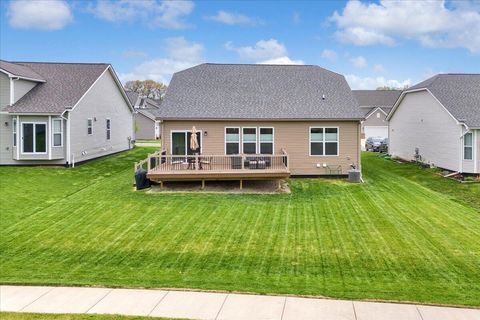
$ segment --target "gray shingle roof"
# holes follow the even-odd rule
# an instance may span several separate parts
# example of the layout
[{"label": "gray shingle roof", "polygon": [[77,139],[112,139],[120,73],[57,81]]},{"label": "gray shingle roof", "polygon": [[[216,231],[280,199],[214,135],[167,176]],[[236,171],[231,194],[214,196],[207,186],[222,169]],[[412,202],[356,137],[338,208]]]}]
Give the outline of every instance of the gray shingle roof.
[{"label": "gray shingle roof", "polygon": [[345,78],[341,75],[313,65],[256,65],[234,64],[202,64],[174,74],[158,112],[158,117],[164,119],[308,119],[361,119],[363,116]]},{"label": "gray shingle roof", "polygon": [[142,114],[148,118],[152,120],[156,120],[156,111],[159,109],[155,108],[151,109],[150,108],[142,109],[138,108],[140,109],[136,109],[137,112],[141,114]]},{"label": "gray shingle roof", "polygon": [[136,104],[138,97],[138,93],[134,92],[135,91],[126,90],[125,92],[129,100],[132,105],[132,106],[136,106]]},{"label": "gray shingle roof", "polygon": [[17,63],[7,62],[9,61],[0,60],[0,69],[1,69],[13,75],[21,78],[25,78],[29,79],[36,80],[39,82],[44,82],[45,80],[43,77],[28,67]]},{"label": "gray shingle roof", "polygon": [[400,95],[402,91],[400,90],[352,90],[354,95],[357,100],[364,115],[368,115],[374,108],[380,107],[384,112],[388,114],[393,106]]},{"label": "gray shingle roof", "polygon": [[480,128],[480,74],[439,74],[409,88],[408,91],[412,90],[425,88],[429,90],[442,104],[458,121],[463,122],[468,126],[472,128]]},{"label": "gray shingle roof", "polygon": [[14,64],[26,67],[41,75],[47,82],[38,84],[12,106],[6,108],[7,112],[30,113],[62,113],[67,107],[73,107],[105,70],[110,64],[63,63],[47,63],[25,62],[15,62]]}]

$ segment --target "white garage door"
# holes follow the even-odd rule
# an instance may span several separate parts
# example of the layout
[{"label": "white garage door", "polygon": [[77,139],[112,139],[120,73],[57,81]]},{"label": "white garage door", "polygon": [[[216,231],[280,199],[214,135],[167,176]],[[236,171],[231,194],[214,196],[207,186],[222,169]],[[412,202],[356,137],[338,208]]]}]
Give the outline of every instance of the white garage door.
[{"label": "white garage door", "polygon": [[387,138],[388,136],[388,127],[386,126],[365,126],[364,129],[365,134],[365,138],[373,137],[377,137],[378,136],[383,138]]}]

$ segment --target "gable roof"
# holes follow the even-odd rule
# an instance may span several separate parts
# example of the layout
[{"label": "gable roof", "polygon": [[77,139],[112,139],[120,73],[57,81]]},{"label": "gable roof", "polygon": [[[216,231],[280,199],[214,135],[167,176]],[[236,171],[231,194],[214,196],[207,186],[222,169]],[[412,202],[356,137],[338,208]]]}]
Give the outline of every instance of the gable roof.
[{"label": "gable roof", "polygon": [[168,88],[157,116],[163,119],[303,119],[363,119],[357,103],[345,78],[341,75],[313,65],[259,65],[237,64],[214,64],[208,63],[196,66],[174,74]]},{"label": "gable roof", "polygon": [[38,84],[15,103],[11,106],[6,107],[4,110],[13,113],[42,113],[59,114],[70,108],[74,107],[100,76],[109,69],[130,108],[131,104],[125,94],[117,77],[110,64],[100,63],[54,63],[32,62],[9,62],[12,64],[27,68],[42,76],[46,81]]},{"label": "gable roof", "polygon": [[[413,91],[428,90],[445,108],[458,122],[464,123],[471,128],[480,128],[480,74],[439,74],[430,78],[411,87],[403,93],[396,105],[397,106],[405,94]],[[396,110],[396,106],[393,111],[389,115],[389,119]]]},{"label": "gable roof", "polygon": [[355,97],[359,103],[361,110],[366,117],[373,112],[377,108],[381,108],[384,112],[384,113],[388,114],[398,98],[402,92],[401,90],[352,90]]},{"label": "gable roof", "polygon": [[[160,102],[160,101],[145,97],[143,101],[143,106],[139,106],[138,107],[149,108],[159,108]],[[132,106],[137,107],[137,106],[136,104],[139,97],[139,93],[130,90],[126,90],[128,91],[125,91],[130,102],[131,102]]]},{"label": "gable roof", "polygon": [[131,104],[132,104],[135,108],[136,104],[139,94],[135,92],[130,90],[126,90],[125,92]]},{"label": "gable roof", "polygon": [[0,60],[0,70],[6,73],[10,76],[38,82],[45,82],[45,79],[40,75],[33,70],[28,67],[23,65],[2,60]]}]

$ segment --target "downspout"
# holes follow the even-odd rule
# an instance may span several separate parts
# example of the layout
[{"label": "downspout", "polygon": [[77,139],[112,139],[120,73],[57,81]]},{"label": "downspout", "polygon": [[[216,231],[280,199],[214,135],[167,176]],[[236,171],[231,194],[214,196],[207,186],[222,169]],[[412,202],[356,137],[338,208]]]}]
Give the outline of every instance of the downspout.
[{"label": "downspout", "polygon": [[[460,168],[459,172],[463,173],[463,162],[464,156],[463,158],[464,150],[464,138],[466,134],[470,132],[470,130],[468,126],[463,122],[460,122],[461,128],[461,133],[462,133],[460,138],[461,142],[460,147],[460,164],[459,168]],[[463,132],[463,127],[465,127],[466,132]]]},{"label": "downspout", "polygon": [[[66,108],[62,113],[60,117],[66,121],[66,153],[67,163],[66,163],[69,167],[72,162],[71,159],[71,145],[70,128],[71,114],[70,109],[71,111],[71,107],[66,107]],[[68,113],[68,118],[63,115],[65,114]],[[73,165],[74,167],[74,163],[73,161]]]}]

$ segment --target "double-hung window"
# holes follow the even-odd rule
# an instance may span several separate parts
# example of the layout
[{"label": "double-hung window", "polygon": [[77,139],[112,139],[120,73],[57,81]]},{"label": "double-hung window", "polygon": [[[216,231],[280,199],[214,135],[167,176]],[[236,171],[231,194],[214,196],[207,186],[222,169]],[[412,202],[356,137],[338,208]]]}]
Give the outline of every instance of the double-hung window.
[{"label": "double-hung window", "polygon": [[109,140],[110,140],[111,136],[111,119],[106,119],[106,139]]},{"label": "double-hung window", "polygon": [[225,153],[228,154],[239,154],[240,152],[240,128],[236,128],[229,127],[225,128]]},{"label": "double-hung window", "polygon": [[470,132],[464,135],[464,160],[473,160],[473,134],[474,133]]},{"label": "double-hung window", "polygon": [[22,123],[22,153],[46,153],[46,145],[47,141],[46,136],[46,123]]},{"label": "double-hung window", "polygon": [[87,121],[87,133],[88,135],[92,135],[93,133],[93,120],[90,118],[88,118]]},{"label": "double-hung window", "polygon": [[274,145],[274,129],[272,128],[259,128],[260,133],[259,138],[260,150],[260,154],[273,154]]},{"label": "double-hung window", "polygon": [[244,154],[256,154],[257,152],[257,128],[255,127],[246,127],[242,128],[242,149]]},{"label": "double-hung window", "polygon": [[62,119],[54,119],[52,120],[53,124],[53,147],[62,147],[63,141],[63,132]]},{"label": "double-hung window", "polygon": [[17,119],[14,118],[12,124],[13,122],[12,126],[13,138],[13,146],[16,147],[17,143]]},{"label": "double-hung window", "polygon": [[339,152],[339,132],[338,128],[320,127],[311,127],[309,137],[310,135],[310,156],[337,156]]}]

